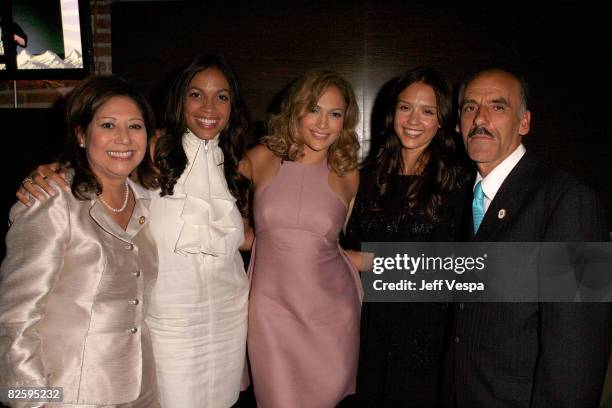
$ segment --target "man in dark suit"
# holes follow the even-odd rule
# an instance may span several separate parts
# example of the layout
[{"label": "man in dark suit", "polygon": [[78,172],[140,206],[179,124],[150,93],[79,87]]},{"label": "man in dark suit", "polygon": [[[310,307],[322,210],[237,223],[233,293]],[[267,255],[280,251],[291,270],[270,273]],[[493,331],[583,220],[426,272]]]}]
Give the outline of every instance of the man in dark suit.
[{"label": "man in dark suit", "polygon": [[[454,402],[458,408],[499,407],[587,407],[598,407],[609,355],[610,305],[605,303],[464,303],[457,306],[452,355],[454,366]],[[608,241],[608,227],[601,204],[593,191],[570,175],[543,165],[520,142],[529,131],[531,114],[527,108],[524,82],[511,74],[501,70],[487,70],[476,74],[465,82],[459,93],[460,118],[457,130],[461,132],[469,155],[478,168],[473,187],[472,213],[468,211],[467,239],[475,241],[520,241],[525,242]]]}]

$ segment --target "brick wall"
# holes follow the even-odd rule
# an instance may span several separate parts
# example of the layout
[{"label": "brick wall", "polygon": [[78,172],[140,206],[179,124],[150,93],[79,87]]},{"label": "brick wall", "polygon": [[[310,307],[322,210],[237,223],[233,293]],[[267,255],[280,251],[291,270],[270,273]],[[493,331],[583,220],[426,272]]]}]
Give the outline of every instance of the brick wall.
[{"label": "brick wall", "polygon": [[[14,104],[14,85],[17,89],[17,107],[25,107],[40,108],[49,107],[71,90],[79,81],[73,80],[17,80],[16,84],[12,81],[0,81],[0,108],[12,108]],[[111,18],[110,11],[111,5],[115,0],[90,0],[91,24],[94,64],[93,69],[96,74],[112,73],[111,36]]]}]

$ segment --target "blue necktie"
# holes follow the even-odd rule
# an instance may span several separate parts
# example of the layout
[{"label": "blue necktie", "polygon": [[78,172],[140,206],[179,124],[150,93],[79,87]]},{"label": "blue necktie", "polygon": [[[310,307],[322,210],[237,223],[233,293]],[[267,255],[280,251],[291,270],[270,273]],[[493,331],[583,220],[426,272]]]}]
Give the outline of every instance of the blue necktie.
[{"label": "blue necktie", "polygon": [[474,195],[472,205],[473,224],[474,230],[474,234],[476,234],[479,228],[484,217],[484,199],[485,195],[482,188],[481,181],[476,184],[474,191]]}]

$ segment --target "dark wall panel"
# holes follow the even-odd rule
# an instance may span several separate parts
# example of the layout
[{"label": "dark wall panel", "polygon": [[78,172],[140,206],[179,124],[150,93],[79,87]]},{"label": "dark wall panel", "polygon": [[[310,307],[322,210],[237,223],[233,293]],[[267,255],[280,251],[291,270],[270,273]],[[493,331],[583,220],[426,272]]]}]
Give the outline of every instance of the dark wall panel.
[{"label": "dark wall panel", "polygon": [[545,10],[539,11],[514,4],[498,6],[448,5],[434,3],[363,0],[331,2],[279,1],[263,2],[121,2],[113,5],[112,23],[113,43],[113,70],[133,80],[147,93],[158,96],[164,80],[175,68],[199,54],[217,52],[225,54],[238,73],[253,118],[262,122],[278,98],[279,92],[293,79],[311,67],[322,66],[338,70],[353,83],[363,112],[360,132],[365,151],[380,125],[377,108],[381,105],[381,90],[392,78],[417,65],[432,65],[444,71],[455,85],[468,73],[485,67],[498,66],[523,72],[530,84],[530,105],[533,116],[532,131],[524,142],[546,162],[566,168],[588,181],[601,194],[612,220],[612,186],[607,176],[612,173],[612,155],[607,146],[611,126],[606,122],[612,107],[610,96],[612,65],[606,57],[609,49],[609,17],[612,13],[612,5],[608,3],[568,3],[548,6]]},{"label": "dark wall panel", "polygon": [[0,189],[0,213],[3,217],[0,221],[0,235],[2,239],[0,249],[0,259],[4,258],[5,251],[4,238],[8,228],[8,214],[11,207],[16,202],[15,193],[24,177],[40,163],[47,163],[58,157],[65,130],[63,123],[63,106],[59,104],[56,108],[44,109],[0,109],[1,134],[3,139],[3,158],[0,162],[0,173],[6,178]]},{"label": "dark wall panel", "polygon": [[239,75],[246,99],[253,117],[259,120],[264,119],[278,92],[298,75],[310,68],[324,66],[341,71],[354,83],[362,82],[363,31],[359,25],[348,25],[341,23],[347,21],[356,22],[362,14],[358,1],[325,5],[318,5],[311,2],[271,2],[218,2],[192,3],[188,2],[148,3],[117,3],[112,8],[113,54],[113,71],[134,80],[151,94],[177,66],[189,61],[195,56],[206,53],[223,53]]}]

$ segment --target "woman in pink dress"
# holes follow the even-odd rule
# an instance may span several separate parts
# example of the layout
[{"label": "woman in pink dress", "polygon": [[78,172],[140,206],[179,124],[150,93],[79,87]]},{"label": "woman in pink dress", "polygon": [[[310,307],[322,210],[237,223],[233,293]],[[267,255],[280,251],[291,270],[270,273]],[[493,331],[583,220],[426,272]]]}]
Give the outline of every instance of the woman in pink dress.
[{"label": "woman in pink dress", "polygon": [[358,119],[358,108],[351,85],[335,72],[316,70],[307,73],[295,83],[277,115],[273,116],[269,124],[270,135],[262,140],[263,144],[249,151],[242,170],[252,181],[255,188],[253,210],[256,241],[249,270],[252,280],[249,308],[248,347],[256,399],[260,408],[289,407],[327,408],[336,406],[345,396],[354,393],[358,360],[360,312],[362,292],[357,272],[338,243],[338,238],[347,218],[358,187],[357,154],[358,144],[354,128]]}]

